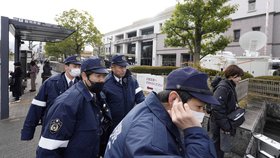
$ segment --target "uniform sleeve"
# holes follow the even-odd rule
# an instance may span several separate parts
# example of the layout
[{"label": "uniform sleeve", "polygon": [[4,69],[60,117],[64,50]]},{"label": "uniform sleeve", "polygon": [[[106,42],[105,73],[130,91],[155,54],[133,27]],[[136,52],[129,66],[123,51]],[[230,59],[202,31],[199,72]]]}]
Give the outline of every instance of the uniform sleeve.
[{"label": "uniform sleeve", "polygon": [[47,91],[48,88],[47,83],[44,83],[40,88],[39,92],[36,97],[32,100],[31,105],[28,112],[24,123],[23,128],[21,131],[21,140],[29,140],[33,139],[34,134],[36,127],[37,125],[38,127],[39,122],[42,118],[46,109]]},{"label": "uniform sleeve", "polygon": [[145,100],[145,96],[142,89],[139,85],[136,79],[135,80],[135,103],[138,104]]},{"label": "uniform sleeve", "polygon": [[192,127],[184,130],[184,134],[185,152],[186,156],[184,157],[191,158],[216,158],[216,153],[215,148],[213,143],[208,136],[206,131],[203,128],[199,127]]},{"label": "uniform sleeve", "polygon": [[[168,140],[161,135],[160,136],[158,130],[166,130],[166,128],[164,125],[160,126],[154,126],[153,118],[152,117],[148,118],[143,118],[143,117],[137,120],[137,124],[131,128],[130,128],[128,133],[126,136],[124,146],[124,156],[122,157],[130,157],[145,158],[149,157],[150,158],[162,157],[167,158],[177,158],[182,157],[177,155],[172,155],[165,152],[168,148]],[[156,140],[161,139],[161,142]],[[114,155],[111,156],[114,157]]]},{"label": "uniform sleeve", "polygon": [[74,130],[74,129],[76,122],[76,114],[69,105],[66,105],[62,103],[63,104],[54,104],[48,112],[47,118],[46,119],[46,123],[44,127],[44,130],[40,138],[40,139],[37,151],[37,157],[52,158],[60,158],[64,157],[64,151],[67,147],[70,139]]},{"label": "uniform sleeve", "polygon": [[214,117],[216,122],[223,130],[227,131],[231,130],[231,126],[227,117],[227,110],[228,98],[230,94],[229,95],[229,90],[225,87],[220,86],[220,87],[216,88],[218,89],[214,92],[214,97],[219,101],[221,105],[214,105],[213,107],[212,114]]}]

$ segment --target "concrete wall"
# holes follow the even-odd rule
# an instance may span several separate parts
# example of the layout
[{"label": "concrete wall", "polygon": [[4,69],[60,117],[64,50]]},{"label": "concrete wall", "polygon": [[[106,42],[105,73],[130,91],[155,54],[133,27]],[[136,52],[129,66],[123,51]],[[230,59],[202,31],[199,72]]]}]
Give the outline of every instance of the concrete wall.
[{"label": "concrete wall", "polygon": [[[249,18],[246,18],[234,20],[232,21],[232,25],[225,33],[225,35],[231,37],[233,40],[234,34],[234,30],[239,30],[241,31],[240,36],[241,36],[247,32],[252,31],[252,28],[255,27],[260,27],[261,29],[260,31],[264,33],[265,31],[265,15],[260,15],[262,16],[257,16]],[[267,52],[271,53],[272,49],[272,42],[274,34],[272,33],[273,29],[274,22],[273,19],[273,15],[271,14],[269,18],[270,18],[268,28],[268,38],[267,44],[268,42],[267,51]],[[240,46],[238,40],[237,42],[233,42],[228,45],[225,50],[230,51],[237,55],[237,56],[241,56],[245,52]],[[263,53],[264,49],[262,49],[258,51]]]},{"label": "concrete wall", "polygon": [[[229,3],[234,5],[237,4],[238,4],[238,9],[235,13],[230,16],[232,19],[245,18],[243,17],[253,16],[263,14],[267,13],[266,12],[267,0],[256,0],[256,6],[254,11],[248,11],[248,0],[230,0]],[[277,4],[279,5],[279,0],[270,0],[270,3],[269,12],[273,12],[278,11],[279,13],[279,6],[277,6]]]},{"label": "concrete wall", "polygon": [[50,63],[50,67],[51,66],[53,71],[59,72],[63,72],[64,70],[64,63],[62,63],[51,61]]},{"label": "concrete wall", "polygon": [[[280,13],[276,14],[275,14],[274,18],[273,35],[273,39],[272,52],[272,56],[274,57],[278,57],[279,59],[280,55],[280,31],[279,27],[280,21]],[[280,1],[278,1],[279,5],[280,8]]]},{"label": "concrete wall", "polygon": [[267,116],[270,117],[278,119],[280,119],[280,103],[278,102],[270,102],[272,103],[267,103]]}]

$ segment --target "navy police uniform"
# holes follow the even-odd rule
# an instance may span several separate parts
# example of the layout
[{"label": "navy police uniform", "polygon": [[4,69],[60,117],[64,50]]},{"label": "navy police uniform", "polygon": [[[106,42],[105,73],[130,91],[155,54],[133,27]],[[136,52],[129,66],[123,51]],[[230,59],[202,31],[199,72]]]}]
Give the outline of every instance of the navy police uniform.
[{"label": "navy police uniform", "polygon": [[[32,101],[22,129],[21,132],[21,140],[29,140],[33,139],[34,134],[36,127],[44,122],[44,118],[48,110],[56,98],[68,89],[68,84],[66,80],[65,73],[64,71],[63,73],[50,77],[49,79],[44,82],[40,89],[38,93]],[[71,56],[67,58],[66,58],[64,62],[66,64],[74,64],[79,65],[81,64],[80,59],[79,57],[75,56]],[[79,79],[80,78],[75,78],[75,84]]]},{"label": "navy police uniform", "polygon": [[[113,72],[109,74],[106,78],[105,83],[103,90],[104,93],[106,97],[106,100],[111,111],[112,119],[113,122],[111,127],[102,135],[102,138],[100,148],[100,155],[104,155],[105,150],[109,137],[113,130],[118,124],[135,105],[142,102],[145,98],[144,94],[136,79],[134,78],[129,70],[126,70],[126,73],[124,77],[118,81],[116,79]],[[112,64],[116,64],[116,65],[124,67],[128,66],[128,64],[123,55],[116,55],[112,57]]]},{"label": "navy police uniform", "polygon": [[[160,101],[156,93],[152,92],[148,96],[144,101],[132,109],[122,121],[118,125],[110,136],[109,142],[108,142],[105,154],[105,158],[118,158],[123,157],[127,158],[138,157],[159,157],[172,158],[176,157],[207,158],[215,158],[216,156],[214,145],[203,128],[199,127],[191,127],[180,131],[172,121],[167,111]],[[209,90],[206,82],[207,78],[206,75],[201,75],[192,69],[188,68],[176,70],[167,78],[167,87],[171,90],[184,90],[196,95],[197,99],[204,101],[216,103],[218,102],[208,94]],[[206,84],[201,84],[202,82]]]},{"label": "navy police uniform", "polygon": [[[46,157],[57,158],[75,158],[79,157],[86,158],[93,158],[97,157],[99,148],[99,140],[102,133],[102,129],[101,122],[103,118],[104,113],[102,112],[105,106],[104,98],[99,94],[91,93],[86,86],[83,81],[80,81],[77,83],[57,98],[47,114],[45,127],[39,142],[39,146],[37,150],[37,157],[48,158]],[[101,59],[97,58],[95,59],[90,59],[89,58],[90,62],[84,61],[81,66],[81,71],[86,71],[92,69],[93,73],[95,70],[100,72],[100,69],[103,69],[103,72],[109,72],[100,64]],[[100,62],[99,63],[96,67],[96,62]],[[90,66],[84,66],[83,64],[86,64]],[[95,65],[93,68],[91,64]]]},{"label": "navy police uniform", "polygon": [[[145,98],[144,94],[136,79],[134,78],[129,70],[126,70],[126,74],[125,75],[122,79],[121,83],[117,81],[112,71],[106,78],[103,90],[104,94],[105,94],[107,103],[111,111],[113,122],[113,128],[117,126],[117,125],[133,107],[137,104],[142,102]],[[112,64],[115,64],[120,66],[125,67],[129,64],[124,60],[124,56],[122,55],[116,55],[112,57]]]},{"label": "navy police uniform", "polygon": [[215,149],[208,137],[206,131],[201,128],[197,127],[188,128],[183,131],[184,135],[184,139],[181,140],[180,133],[176,126],[173,124],[171,119],[159,100],[158,99],[155,93],[151,93],[144,102],[141,103],[133,109],[131,111],[121,122],[115,129],[111,135],[105,153],[105,158],[119,158],[146,157],[157,156],[159,157],[165,155],[165,157],[182,157],[205,158],[210,158],[215,157]]},{"label": "navy police uniform", "polygon": [[104,95],[105,93],[107,103],[110,108],[113,120],[113,127],[117,126],[117,125],[128,112],[137,104],[142,102],[145,98],[144,94],[136,79],[132,77],[130,72],[128,69],[126,75],[123,79],[122,84],[116,81],[115,77],[114,77],[113,73],[109,74],[106,78],[105,84],[103,89]]}]

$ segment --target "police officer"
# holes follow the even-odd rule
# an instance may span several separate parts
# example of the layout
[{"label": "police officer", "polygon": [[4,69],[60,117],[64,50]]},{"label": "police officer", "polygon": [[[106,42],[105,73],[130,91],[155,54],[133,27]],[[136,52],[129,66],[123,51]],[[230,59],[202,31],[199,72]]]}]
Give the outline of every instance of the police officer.
[{"label": "police officer", "polygon": [[80,68],[81,62],[80,57],[73,55],[75,56],[70,56],[64,60],[64,66],[65,72],[55,75],[51,77],[42,84],[38,93],[32,101],[30,108],[27,115],[24,123],[23,128],[21,131],[21,140],[32,140],[33,138],[36,127],[37,126],[43,123],[45,115],[55,99],[65,91],[72,85],[77,82],[78,82],[80,73]]},{"label": "police officer", "polygon": [[60,157],[67,158],[92,158],[97,157],[99,148],[99,138],[102,131],[101,126],[101,120],[103,116],[101,109],[104,105],[104,103],[100,101],[100,93],[103,87],[105,78],[108,73],[107,69],[105,67],[104,61],[98,58],[90,58],[83,61],[81,67],[82,75],[81,73],[82,80],[73,86],[57,98],[47,114],[45,127],[39,142],[39,146],[37,152],[37,157],[47,157],[56,158]]},{"label": "police officer", "polygon": [[132,76],[131,72],[127,68],[128,64],[126,60],[124,55],[117,54],[112,57],[111,66],[112,73],[107,76],[106,79],[103,91],[106,97],[106,100],[111,111],[113,121],[113,125],[109,129],[102,137],[101,151],[101,155],[105,154],[104,153],[109,136],[113,130],[118,124],[135,105],[143,101],[145,98],[144,94],[136,79]]},{"label": "police officer", "polygon": [[127,158],[132,157],[168,157],[215,158],[216,154],[214,146],[208,136],[206,131],[200,126],[204,116],[203,109],[205,103],[216,104],[220,104],[212,95],[208,87],[207,82],[208,76],[204,73],[202,73],[191,67],[186,67],[173,70],[168,76],[165,90],[156,94],[155,92],[151,92],[144,101],[132,109],[128,115],[120,122],[111,135],[105,153],[105,158],[109,158],[114,157],[119,158],[123,157]]}]

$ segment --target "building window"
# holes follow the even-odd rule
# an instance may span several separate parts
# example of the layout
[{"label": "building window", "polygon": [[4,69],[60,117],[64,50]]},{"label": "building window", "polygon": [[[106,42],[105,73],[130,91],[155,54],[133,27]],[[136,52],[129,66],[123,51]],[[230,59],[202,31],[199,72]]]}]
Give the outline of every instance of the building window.
[{"label": "building window", "polygon": [[159,27],[161,31],[162,30],[163,24],[161,23],[159,23]]},{"label": "building window", "polygon": [[127,34],[127,38],[136,37],[137,35],[136,31],[128,33]]},{"label": "building window", "polygon": [[136,44],[134,43],[132,44],[128,44],[128,49],[127,54],[135,54],[136,50]]},{"label": "building window", "polygon": [[121,53],[121,47],[120,46],[116,46],[117,52],[117,53]]},{"label": "building window", "polygon": [[260,31],[261,29],[261,27],[259,26],[257,27],[252,27],[252,30],[255,31]]},{"label": "building window", "polygon": [[240,32],[242,31],[238,30],[234,30],[234,42],[238,42],[240,37]]},{"label": "building window", "polygon": [[155,33],[154,32],[154,27],[152,27],[150,28],[143,29],[141,30],[142,34],[143,35],[147,35]]},{"label": "building window", "polygon": [[256,0],[248,0],[248,11],[255,11],[256,9]]},{"label": "building window", "polygon": [[174,55],[162,55],[162,66],[175,66],[176,64],[176,54],[172,54]]},{"label": "building window", "polygon": [[139,65],[145,65],[152,66],[152,58],[153,46],[153,42],[142,42],[141,47],[142,47],[141,52],[141,64]]},{"label": "building window", "polygon": [[192,62],[191,55],[189,54],[181,54],[181,58],[182,62],[181,60],[181,66],[189,66],[190,62]]}]

